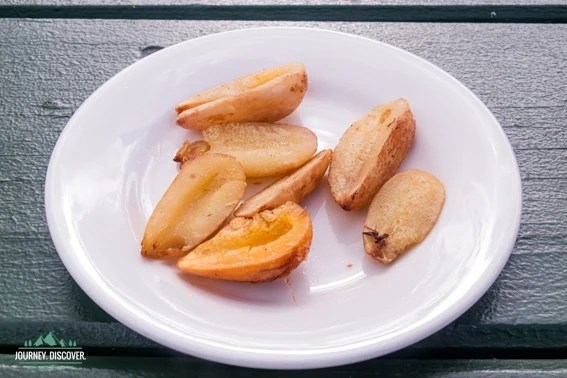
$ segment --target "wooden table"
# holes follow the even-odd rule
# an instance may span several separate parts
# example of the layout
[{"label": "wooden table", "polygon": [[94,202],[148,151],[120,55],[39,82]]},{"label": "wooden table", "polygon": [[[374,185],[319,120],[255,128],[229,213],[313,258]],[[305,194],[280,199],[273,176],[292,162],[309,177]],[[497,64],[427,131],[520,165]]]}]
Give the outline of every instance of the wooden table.
[{"label": "wooden table", "polygon": [[[167,376],[180,374],[203,377],[226,375],[234,377],[283,376],[282,372],[267,372],[226,366],[175,353],[135,333],[106,314],[83,293],[67,272],[54,249],[46,223],[43,198],[45,173],[51,152],[68,119],[89,94],[118,71],[162,47],[210,33],[255,26],[296,25],[343,31],[390,43],[418,55],[443,68],[475,92],[495,114],[513,145],[522,174],[524,206],[520,232],[510,260],[497,281],[481,300],[455,322],[429,338],[392,355],[362,363],[311,372],[314,376],[396,376],[461,377],[468,376],[507,377],[514,373],[524,377],[567,376],[567,208],[567,3],[563,0],[552,1],[488,0],[479,2],[451,0],[315,1],[225,0],[188,5],[181,1],[142,1],[0,0],[0,206],[0,347],[0,376],[18,376],[34,373],[43,376]],[[89,359],[79,367],[25,367],[14,361],[14,352],[26,340],[51,330],[81,342]]]}]

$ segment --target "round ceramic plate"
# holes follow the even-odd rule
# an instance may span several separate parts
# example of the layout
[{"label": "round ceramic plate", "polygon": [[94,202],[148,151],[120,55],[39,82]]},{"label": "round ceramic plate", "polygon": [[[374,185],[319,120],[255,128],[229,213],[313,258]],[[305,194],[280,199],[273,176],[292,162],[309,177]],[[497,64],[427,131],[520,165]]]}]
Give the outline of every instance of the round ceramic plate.
[{"label": "round ceramic plate", "polygon": [[[46,185],[46,205],[49,228],[60,257],[78,284],[98,305],[133,330],[170,348],[203,358],[241,366],[271,368],[311,368],[345,364],[380,356],[417,342],[447,325],[475,303],[494,281],[507,260],[517,235],[521,210],[521,188],[518,168],[511,146],[493,115],[467,88],[439,68],[407,52],[379,42],[347,34],[302,28],[264,28],[234,31],[195,39],[161,50],[123,70],[92,94],[72,117],[60,137],[50,161]],[[388,267],[364,255],[361,238],[365,211],[345,212],[333,201],[325,182],[302,203],[311,215],[315,232],[309,258],[290,275],[291,288],[283,280],[262,284],[222,282],[180,274],[173,262],[149,260],[140,256],[140,242],[150,213],[179,169],[171,158],[184,139],[200,137],[175,125],[174,105],[192,94],[250,72],[292,61],[304,62],[309,74],[309,89],[301,106],[284,121],[309,127],[318,137],[319,149],[333,148],[347,127],[378,104],[400,97],[408,99],[418,123],[415,142],[401,169],[421,168],[439,177],[446,184],[446,203],[436,226],[423,242]],[[262,187],[250,181],[247,196]]]}]

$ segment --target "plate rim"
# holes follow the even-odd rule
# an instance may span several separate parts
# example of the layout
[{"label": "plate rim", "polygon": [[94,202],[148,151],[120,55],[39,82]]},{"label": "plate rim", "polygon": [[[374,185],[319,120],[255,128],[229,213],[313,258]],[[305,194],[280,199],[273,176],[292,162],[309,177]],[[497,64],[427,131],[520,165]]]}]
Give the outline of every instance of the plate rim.
[{"label": "plate rim", "polygon": [[[205,35],[180,42],[167,47],[151,55],[199,40],[221,37],[228,34],[256,32],[283,31],[298,31],[334,34],[384,46],[417,61],[440,74],[455,86],[467,93],[495,124],[499,135],[504,138],[506,153],[510,155],[514,168],[512,184],[517,188],[514,210],[516,215],[511,232],[503,243],[507,246],[484,274],[485,279],[479,281],[467,292],[467,296],[454,303],[443,312],[444,316],[437,316],[404,338],[391,341],[385,347],[383,342],[373,343],[342,351],[340,355],[321,352],[308,354],[294,353],[288,356],[279,355],[274,351],[244,350],[226,345],[222,349],[217,345],[200,340],[190,345],[173,342],[165,333],[155,329],[156,322],[152,322],[148,332],[139,322],[149,325],[140,312],[133,309],[110,290],[100,277],[94,277],[93,273],[85,274],[85,266],[72,258],[73,250],[68,251],[65,242],[59,233],[58,220],[56,215],[54,185],[56,166],[75,119],[89,104],[92,98],[100,95],[101,91],[126,72],[141,62],[147,62],[155,58],[150,55],[129,65],[108,79],[85,99],[66,124],[59,136],[50,158],[45,180],[44,199],[46,217],[50,234],[56,250],[65,267],[76,283],[96,304],[129,329],[166,347],[212,361],[246,367],[259,368],[297,369],[331,367],[363,361],[368,359],[382,356],[411,345],[437,332],[458,318],[478,301],[494,283],[507,262],[515,245],[520,227],[523,201],[521,176],[516,156],[510,142],[501,125],[487,106],[469,88],[443,69],[425,59],[406,50],[378,40],[355,34],[320,28],[289,26],[272,26],[266,27],[239,28]],[[103,296],[105,290],[111,296]],[[170,329],[171,334],[176,334],[175,330]],[[98,286],[92,285],[98,279]]]}]

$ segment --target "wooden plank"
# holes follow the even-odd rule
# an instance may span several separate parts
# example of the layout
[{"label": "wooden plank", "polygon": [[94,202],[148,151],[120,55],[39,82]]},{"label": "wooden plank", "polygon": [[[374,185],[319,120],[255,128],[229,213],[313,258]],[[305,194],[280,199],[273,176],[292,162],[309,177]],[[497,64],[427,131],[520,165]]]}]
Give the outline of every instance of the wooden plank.
[{"label": "wooden plank", "polygon": [[103,377],[107,376],[118,377],[172,377],[185,376],[216,377],[229,376],[233,378],[266,377],[323,377],[327,378],[356,376],[357,377],[381,377],[404,378],[410,376],[432,376],[439,378],[489,377],[494,378],[523,377],[527,378],[554,377],[565,377],[567,373],[567,362],[563,360],[469,360],[463,359],[451,360],[380,359],[341,367],[306,371],[290,371],[260,370],[232,367],[191,358],[181,358],[101,357],[91,357],[87,355],[87,359],[82,365],[62,367],[52,366],[30,367],[15,363],[13,355],[0,355],[0,375],[4,377],[39,376],[46,377]]},{"label": "wooden plank", "polygon": [[384,21],[407,22],[467,22],[490,23],[567,23],[567,5],[543,4],[503,5],[499,4],[481,5],[477,4],[439,5],[422,4],[418,5],[358,4],[345,5],[337,4],[284,5],[275,3],[269,5],[229,4],[170,4],[166,6],[159,4],[125,5],[95,4],[84,4],[77,2],[76,5],[16,5],[0,4],[0,18],[71,18],[104,19],[193,20],[271,20],[308,21],[356,21],[369,22]]},{"label": "wooden plank", "polygon": [[52,6],[97,5],[127,5],[136,6],[159,5],[163,6],[176,5],[212,5],[219,6],[252,5],[264,6],[269,5],[362,5],[393,5],[402,6],[429,5],[440,6],[463,5],[510,5],[514,6],[521,5],[563,5],[566,3],[562,0],[194,0],[192,1],[182,0],[73,0],[0,0],[0,5],[33,5]]},{"label": "wooden plank", "polygon": [[0,203],[0,250],[4,258],[0,279],[0,340],[2,345],[20,345],[22,340],[50,329],[72,336],[88,347],[145,348],[154,352],[160,347],[117,323],[94,304],[77,286],[63,267],[50,240],[43,210],[43,186],[49,156],[58,136],[72,113],[91,92],[118,71],[156,49],[205,34],[237,28],[270,25],[294,25],[319,27],[353,33],[391,43],[426,58],[448,71],[476,92],[493,111],[503,126],[515,149],[524,182],[524,209],[521,228],[514,254],[495,285],[469,312],[444,330],[410,349],[411,353],[442,348],[565,348],[567,344],[567,281],[565,246],[567,238],[567,142],[565,131],[567,116],[565,64],[567,25],[528,25],[316,23],[69,20],[13,20],[0,20],[0,99]]}]

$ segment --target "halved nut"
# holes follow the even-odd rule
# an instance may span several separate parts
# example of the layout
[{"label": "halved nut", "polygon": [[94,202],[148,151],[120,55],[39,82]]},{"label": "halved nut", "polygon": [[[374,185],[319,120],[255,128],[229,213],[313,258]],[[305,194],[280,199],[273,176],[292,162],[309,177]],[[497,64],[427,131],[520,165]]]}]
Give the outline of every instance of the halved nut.
[{"label": "halved nut", "polygon": [[298,168],[311,158],[317,149],[317,138],[313,132],[304,127],[292,125],[264,123],[232,123],[230,124],[214,125],[203,131],[204,138],[211,147],[210,151],[234,156],[244,167],[247,177],[262,177],[283,174]]},{"label": "halved nut", "polygon": [[332,194],[335,200],[343,209],[348,210],[360,208],[368,204],[381,186],[394,175],[411,147],[415,133],[415,120],[406,100],[401,98],[375,108],[368,114],[351,125],[343,135],[335,149],[329,170],[329,183]]},{"label": "halved nut", "polygon": [[176,154],[173,159],[175,162],[179,162],[181,169],[184,165],[184,164],[204,154],[210,149],[210,145],[206,142],[201,140],[196,142],[184,141],[181,147],[177,150]]},{"label": "halved nut", "polygon": [[445,190],[441,181],[429,173],[417,169],[413,169],[397,174],[385,183],[373,199],[369,209],[363,232],[364,247],[367,254],[385,264],[389,264],[412,247],[424,239],[436,223],[443,206],[445,198]]},{"label": "halved nut", "polygon": [[286,276],[306,258],[312,241],[312,224],[309,214],[298,205],[292,202],[287,203],[273,210],[267,210],[256,215],[252,218],[235,218],[212,238],[202,244],[178,261],[178,267],[183,271],[195,275],[225,280],[249,282],[263,282],[270,281]]},{"label": "halved nut", "polygon": [[177,123],[182,127],[194,130],[202,130],[214,124],[236,122],[275,122],[285,117],[296,109],[301,102],[307,89],[307,76],[304,65],[300,63],[291,63],[285,65],[261,71],[247,75],[197,94],[176,106],[176,110],[178,114]]},{"label": "halved nut", "polygon": [[162,258],[183,255],[207,238],[220,227],[225,219],[231,214],[244,192],[246,184],[246,179],[242,165],[234,158],[227,155],[206,153],[185,164],[158,203],[148,221],[142,242],[141,254],[147,257]]},{"label": "halved nut", "polygon": [[293,173],[278,180],[263,190],[242,203],[237,209],[234,214],[238,217],[251,217],[255,214],[268,209],[273,209],[289,201],[292,201],[299,204],[309,193],[313,191],[326,171],[331,159],[332,154],[332,150],[323,150],[317,154],[309,161]]}]

